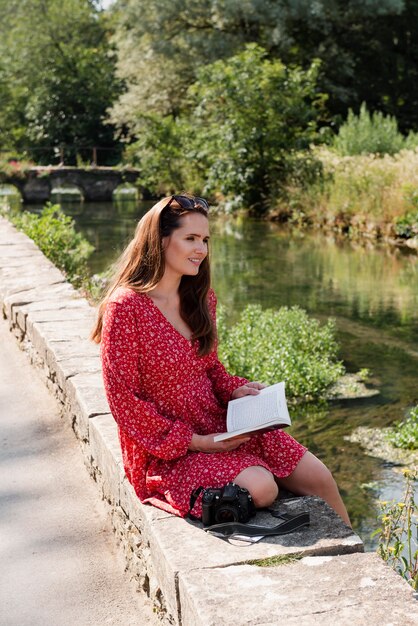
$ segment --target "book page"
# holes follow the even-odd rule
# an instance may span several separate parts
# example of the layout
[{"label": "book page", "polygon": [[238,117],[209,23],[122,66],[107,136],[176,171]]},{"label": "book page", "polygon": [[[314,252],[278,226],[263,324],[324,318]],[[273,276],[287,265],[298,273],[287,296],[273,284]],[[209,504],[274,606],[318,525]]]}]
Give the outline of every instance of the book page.
[{"label": "book page", "polygon": [[256,396],[246,396],[236,400],[230,401],[228,405],[227,422],[227,428],[228,432],[257,426],[282,419],[289,420],[289,416],[284,391],[284,383],[279,383],[264,389]]}]

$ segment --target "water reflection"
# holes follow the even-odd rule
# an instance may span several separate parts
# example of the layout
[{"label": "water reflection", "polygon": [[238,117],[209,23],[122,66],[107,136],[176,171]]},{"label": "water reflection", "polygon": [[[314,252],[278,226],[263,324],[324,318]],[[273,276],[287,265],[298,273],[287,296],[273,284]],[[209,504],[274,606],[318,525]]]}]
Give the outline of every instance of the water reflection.
[{"label": "water reflection", "polygon": [[[212,240],[211,247],[214,287],[232,322],[247,303],[259,303],[264,307],[290,306],[298,304],[320,319],[332,316],[336,318],[341,348],[341,356],[350,372],[367,366],[372,372],[371,382],[382,392],[377,397],[353,402],[334,402],[330,406],[314,407],[299,407],[293,416],[292,433],[328,464],[338,480],[356,529],[370,547],[369,534],[376,526],[377,508],[374,501],[379,494],[386,495],[390,484],[399,496],[399,480],[380,460],[366,455],[357,444],[349,443],[345,438],[357,425],[386,426],[402,418],[409,407],[418,402],[417,379],[418,347],[418,268],[416,255],[389,248],[355,244],[326,237],[320,233],[290,233],[287,229],[274,224],[245,219],[211,217]],[[71,211],[79,228],[96,248],[91,264],[92,273],[103,271],[113,262],[132,235],[139,217],[151,206],[152,202],[139,205],[86,204]],[[367,488],[372,483],[375,489]]]}]

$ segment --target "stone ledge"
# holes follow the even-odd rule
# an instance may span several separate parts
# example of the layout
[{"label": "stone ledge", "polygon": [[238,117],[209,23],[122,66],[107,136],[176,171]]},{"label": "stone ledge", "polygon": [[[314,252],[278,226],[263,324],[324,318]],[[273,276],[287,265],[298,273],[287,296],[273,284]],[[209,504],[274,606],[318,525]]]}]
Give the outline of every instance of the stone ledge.
[{"label": "stone ledge", "polygon": [[[399,588],[407,600],[412,598],[412,592],[406,583],[379,560],[368,555],[354,554],[363,551],[362,542],[320,498],[298,498],[277,503],[284,510],[310,509],[311,527],[290,535],[269,538],[247,547],[233,545],[203,532],[199,523],[191,523],[148,505],[141,504],[124,473],[116,426],[106,401],[100,371],[99,348],[88,340],[94,311],[24,234],[18,232],[5,219],[0,219],[0,303],[12,331],[28,352],[33,363],[42,369],[47,384],[62,404],[64,415],[69,419],[80,442],[88,469],[97,482],[103,497],[110,503],[110,512],[116,535],[122,544],[130,571],[141,589],[145,589],[153,599],[165,623],[191,625],[228,624],[272,624],[285,615],[287,622],[294,623],[302,617],[297,601],[314,615],[313,604],[304,580],[314,581],[315,591],[325,604],[330,593],[334,600],[331,609],[321,611],[321,615],[331,616],[334,624],[340,617],[356,624],[358,602],[363,601],[362,588],[352,583],[354,567],[370,567],[370,580],[378,580],[383,567],[387,576],[387,595],[395,607]],[[377,611],[381,598],[381,582],[367,586],[370,610]],[[247,562],[290,559],[302,557],[302,561],[292,565],[262,568]],[[356,597],[351,606],[344,593],[338,607],[338,594],[347,589]],[[256,523],[276,523],[271,517],[258,513]],[[307,570],[307,555],[320,569]],[[265,597],[274,597],[274,606],[266,606]],[[367,622],[374,625],[382,622],[369,615]],[[284,584],[297,572],[293,586]],[[333,577],[338,575],[340,583],[336,585]],[[310,572],[322,572],[315,578]]]},{"label": "stone ledge", "polygon": [[353,554],[348,556],[320,557],[307,557],[295,563],[276,567],[257,567],[249,565],[242,565],[220,569],[202,569],[179,575],[179,594],[183,624],[190,626],[231,626],[270,625],[285,624],[291,626],[358,626],[371,625],[410,626],[418,624],[418,605],[406,583],[375,554]]}]

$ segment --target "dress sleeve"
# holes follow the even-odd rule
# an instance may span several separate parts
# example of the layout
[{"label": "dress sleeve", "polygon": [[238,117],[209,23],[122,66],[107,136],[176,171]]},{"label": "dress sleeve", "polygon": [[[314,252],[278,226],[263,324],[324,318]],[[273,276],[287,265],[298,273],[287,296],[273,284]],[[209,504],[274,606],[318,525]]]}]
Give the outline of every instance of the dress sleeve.
[{"label": "dress sleeve", "polygon": [[103,328],[101,353],[105,390],[112,413],[118,425],[129,437],[142,446],[151,454],[161,459],[170,460],[186,455],[193,434],[192,427],[181,421],[170,420],[159,413],[154,403],[141,399],[139,369],[139,348],[140,344],[136,318],[132,304],[121,302],[109,302],[106,307]]},{"label": "dress sleeve", "polygon": [[[218,400],[222,405],[226,406],[230,399],[233,391],[237,388],[247,383],[249,381],[242,377],[232,375],[227,372],[224,366],[219,360],[217,352],[217,345],[216,343],[214,350],[210,368],[208,369],[207,374],[211,381],[214,392]],[[216,307],[217,299],[212,289],[209,293],[209,309],[216,325]]]}]

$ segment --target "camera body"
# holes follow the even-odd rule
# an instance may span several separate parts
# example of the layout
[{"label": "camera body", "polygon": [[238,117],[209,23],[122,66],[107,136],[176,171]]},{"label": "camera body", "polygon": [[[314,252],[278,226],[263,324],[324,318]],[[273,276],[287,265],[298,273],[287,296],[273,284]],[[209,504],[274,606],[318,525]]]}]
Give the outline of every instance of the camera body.
[{"label": "camera body", "polygon": [[231,481],[225,485],[222,489],[204,489],[202,499],[202,521],[205,526],[219,523],[232,522],[238,522],[245,523],[256,514],[256,509],[252,497],[247,489],[240,487]]}]

